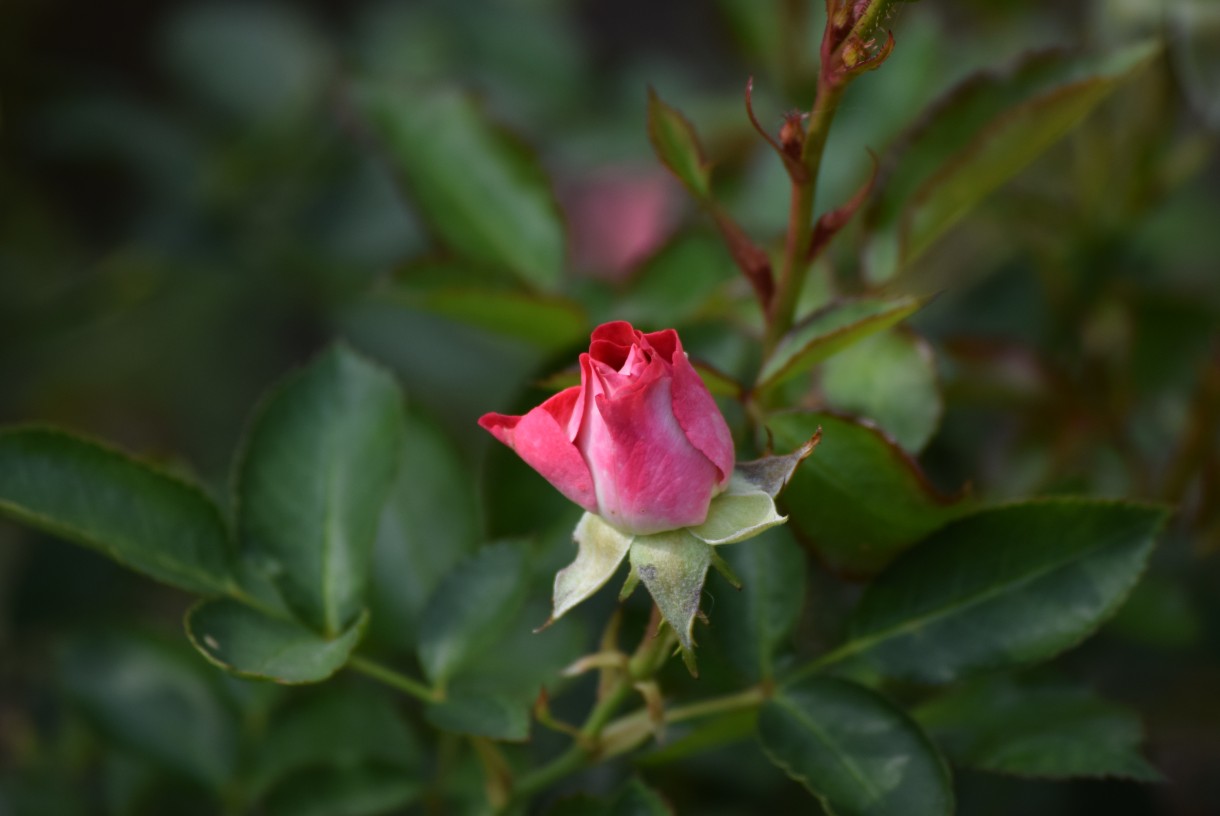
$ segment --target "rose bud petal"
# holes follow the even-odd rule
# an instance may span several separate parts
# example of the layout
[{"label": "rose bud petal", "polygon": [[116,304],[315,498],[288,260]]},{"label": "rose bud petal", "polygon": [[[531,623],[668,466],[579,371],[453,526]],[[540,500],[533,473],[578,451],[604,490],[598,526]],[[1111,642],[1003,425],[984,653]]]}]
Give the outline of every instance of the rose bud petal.
[{"label": "rose bud petal", "polygon": [[645,535],[704,523],[711,499],[726,488],[733,471],[734,452],[730,431],[712,396],[687,358],[674,329],[646,334],[621,321],[602,325],[593,331],[589,351],[580,356],[581,384],[559,393],[522,417],[488,413],[478,421],[570,499],[627,534]]}]

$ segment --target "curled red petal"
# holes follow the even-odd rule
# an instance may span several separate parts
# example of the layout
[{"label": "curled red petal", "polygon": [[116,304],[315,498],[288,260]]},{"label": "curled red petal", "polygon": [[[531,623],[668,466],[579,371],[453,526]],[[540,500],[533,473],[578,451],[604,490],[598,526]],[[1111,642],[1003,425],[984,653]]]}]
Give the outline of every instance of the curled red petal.
[{"label": "curled red petal", "polygon": [[691,444],[705,456],[719,471],[718,484],[722,487],[728,483],[734,467],[735,455],[731,433],[714,399],[680,347],[672,362],[672,409],[675,417]]},{"label": "curled red petal", "polygon": [[592,474],[580,452],[568,436],[567,423],[561,423],[553,410],[561,406],[547,404],[561,397],[575,407],[578,395],[579,387],[565,391],[523,416],[511,416],[494,413],[487,414],[479,419],[479,424],[508,446],[566,497],[590,512],[598,512],[597,500]]},{"label": "curled red petal", "polygon": [[584,451],[596,480],[598,500],[603,518],[623,531],[636,534],[648,534],[702,523],[719,476],[715,465],[691,443],[674,416],[672,408],[672,381],[665,377],[654,377],[645,387],[624,392],[612,399],[600,395],[596,400],[597,424]]}]

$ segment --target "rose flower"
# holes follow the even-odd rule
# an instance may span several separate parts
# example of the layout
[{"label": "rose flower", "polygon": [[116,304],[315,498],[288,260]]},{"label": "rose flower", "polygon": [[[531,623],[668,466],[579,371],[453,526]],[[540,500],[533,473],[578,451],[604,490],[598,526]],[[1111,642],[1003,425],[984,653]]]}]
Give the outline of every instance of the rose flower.
[{"label": "rose flower", "polygon": [[480,425],[509,447],[567,497],[624,533],[641,536],[704,523],[711,499],[726,488],[734,467],[734,449],[729,429],[712,396],[688,360],[674,329],[645,334],[620,321],[603,324],[592,333],[589,351],[580,355],[581,384],[564,390],[521,417],[490,413],[479,419]]}]

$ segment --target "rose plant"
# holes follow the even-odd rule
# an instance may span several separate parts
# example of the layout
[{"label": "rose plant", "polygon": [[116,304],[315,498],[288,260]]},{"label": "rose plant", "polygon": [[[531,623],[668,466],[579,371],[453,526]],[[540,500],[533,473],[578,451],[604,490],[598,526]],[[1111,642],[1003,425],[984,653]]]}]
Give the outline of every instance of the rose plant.
[{"label": "rose plant", "polygon": [[[38,702],[63,718],[22,716],[0,748],[19,768],[0,771],[0,810],[40,780],[67,774],[122,813],[176,812],[185,802],[223,813],[510,813],[823,812],[847,816],[943,816],[978,799],[1004,804],[986,773],[1021,779],[1119,778],[1127,793],[1160,775],[1144,755],[1137,715],[1091,688],[1124,672],[1089,672],[1090,650],[1046,668],[1106,624],[1115,638],[1190,607],[1139,585],[1173,501],[1200,531],[1216,526],[1206,440],[1218,391],[1207,378],[1188,409],[1135,388],[1167,375],[1136,329],[1166,306],[1127,309],[1134,285],[1105,289],[1094,274],[1069,281],[1065,258],[1053,257],[1055,306],[994,324],[1049,328],[1041,350],[986,339],[959,343],[945,326],[993,324],[1031,298],[1005,289],[969,298],[974,266],[1023,267],[976,236],[1020,234],[988,222],[987,195],[1051,159],[1062,136],[1110,146],[1090,112],[1125,99],[1140,160],[1109,163],[1160,176],[1128,179],[1130,202],[1169,189],[1195,152],[1170,152],[1165,132],[1144,132],[1143,80],[1167,58],[1158,43],[1134,42],[1099,55],[1041,52],[969,79],[917,114],[894,100],[931,98],[924,72],[886,68],[905,54],[990,62],[986,42],[947,49],[917,26],[927,6],[888,0],[828,0],[812,40],[802,41],[803,3],[717,5],[762,68],[705,145],[693,122],[654,91],[641,90],[651,151],[696,205],[663,247],[610,276],[574,251],[547,172],[522,143],[539,141],[551,171],[564,173],[576,96],[557,96],[548,117],[518,103],[547,93],[528,71],[502,108],[520,117],[512,134],[472,97],[429,75],[404,84],[386,54],[353,61],[365,74],[318,84],[317,109],[352,132],[344,165],[399,183],[418,221],[414,250],[366,251],[372,284],[318,322],[344,334],[269,391],[247,424],[224,486],[208,466],[199,478],[178,460],[150,462],[87,436],[35,424],[0,429],[0,513],[47,538],[73,541],[166,588],[136,614],[181,608],[186,637],[84,628],[56,644],[53,682],[34,676]],[[354,207],[334,234],[305,227],[370,186],[354,173],[319,189],[282,248],[257,219],[232,218],[261,243],[236,257],[308,259],[310,285],[327,294],[354,288],[322,273],[388,203]],[[440,4],[406,28],[465,25],[462,13]],[[1186,444],[1157,422],[1169,403],[1192,417]],[[1115,224],[1107,172],[1092,205],[1072,209]],[[978,407],[999,392],[1027,401],[998,419]],[[461,55],[473,81],[499,75],[476,48]],[[224,152],[214,165],[284,167],[278,148],[245,163]],[[1118,376],[1126,353],[1158,362],[1129,384]],[[209,209],[173,236],[215,233],[215,213]],[[1109,396],[1144,406],[1125,430]],[[803,106],[768,124],[774,92]],[[1105,294],[1068,352],[1077,311]],[[537,59],[555,59],[551,28],[540,28]],[[58,755],[24,733],[58,733]],[[760,31],[785,40],[757,50]],[[199,32],[228,30],[208,17]]]}]

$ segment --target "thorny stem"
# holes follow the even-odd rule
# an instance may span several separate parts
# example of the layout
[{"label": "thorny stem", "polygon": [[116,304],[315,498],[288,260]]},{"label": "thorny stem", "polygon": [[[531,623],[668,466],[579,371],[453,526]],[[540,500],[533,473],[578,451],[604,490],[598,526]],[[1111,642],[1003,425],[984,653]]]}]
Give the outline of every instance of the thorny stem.
[{"label": "thorny stem", "polygon": [[[800,150],[800,164],[805,172],[789,172],[792,179],[788,228],[780,277],[767,316],[767,328],[764,340],[764,358],[770,355],[794,322],[796,307],[810,262],[808,253],[814,228],[813,220],[819,171],[830,127],[846,87],[858,72],[877,67],[888,55],[893,39],[870,56],[873,40],[869,38],[877,28],[881,14],[891,4],[878,0],[868,3],[848,31],[844,31],[845,19],[835,20],[848,12],[844,2],[826,1],[827,21],[822,44],[817,93]],[[854,51],[850,58],[845,55],[848,48]]]},{"label": "thorny stem", "polygon": [[647,708],[642,708],[615,720],[607,725],[604,732],[605,758],[616,756],[636,748],[653,733],[665,726],[701,717],[759,707],[771,696],[770,688],[759,685],[734,693],[675,708],[664,712],[663,716],[658,723]]},{"label": "thorny stem", "polygon": [[635,684],[650,679],[664,664],[675,642],[675,635],[668,626],[653,634],[655,623],[659,618],[654,609],[654,624],[650,625],[635,653],[625,663],[620,670],[611,669],[613,680],[604,690],[568,749],[543,767],[523,776],[514,783],[508,804],[523,801],[552,785],[559,780],[603,758],[601,736],[620,707],[635,691]]},{"label": "thorny stem", "polygon": [[819,78],[818,91],[801,154],[801,161],[807,172],[792,179],[788,226],[782,267],[767,324],[767,330],[764,342],[764,357],[769,356],[785,333],[791,328],[808,265],[807,252],[812,237],[817,181],[830,126],[846,85]]},{"label": "thorny stem", "polygon": [[[519,801],[550,786],[561,779],[597,761],[632,750],[648,737],[654,725],[649,710],[645,707],[612,721],[602,722],[597,729],[597,736],[606,735],[606,743],[615,743],[604,753],[599,752],[595,744],[591,749],[576,743],[552,762],[535,772],[520,779],[513,789],[513,799]],[[770,696],[769,690],[760,685],[738,692],[666,710],[660,725],[668,725],[707,716],[756,707],[764,703]],[[623,741],[612,739],[616,733],[633,733],[633,738]],[[624,695],[615,701],[616,705],[622,702]]]}]

